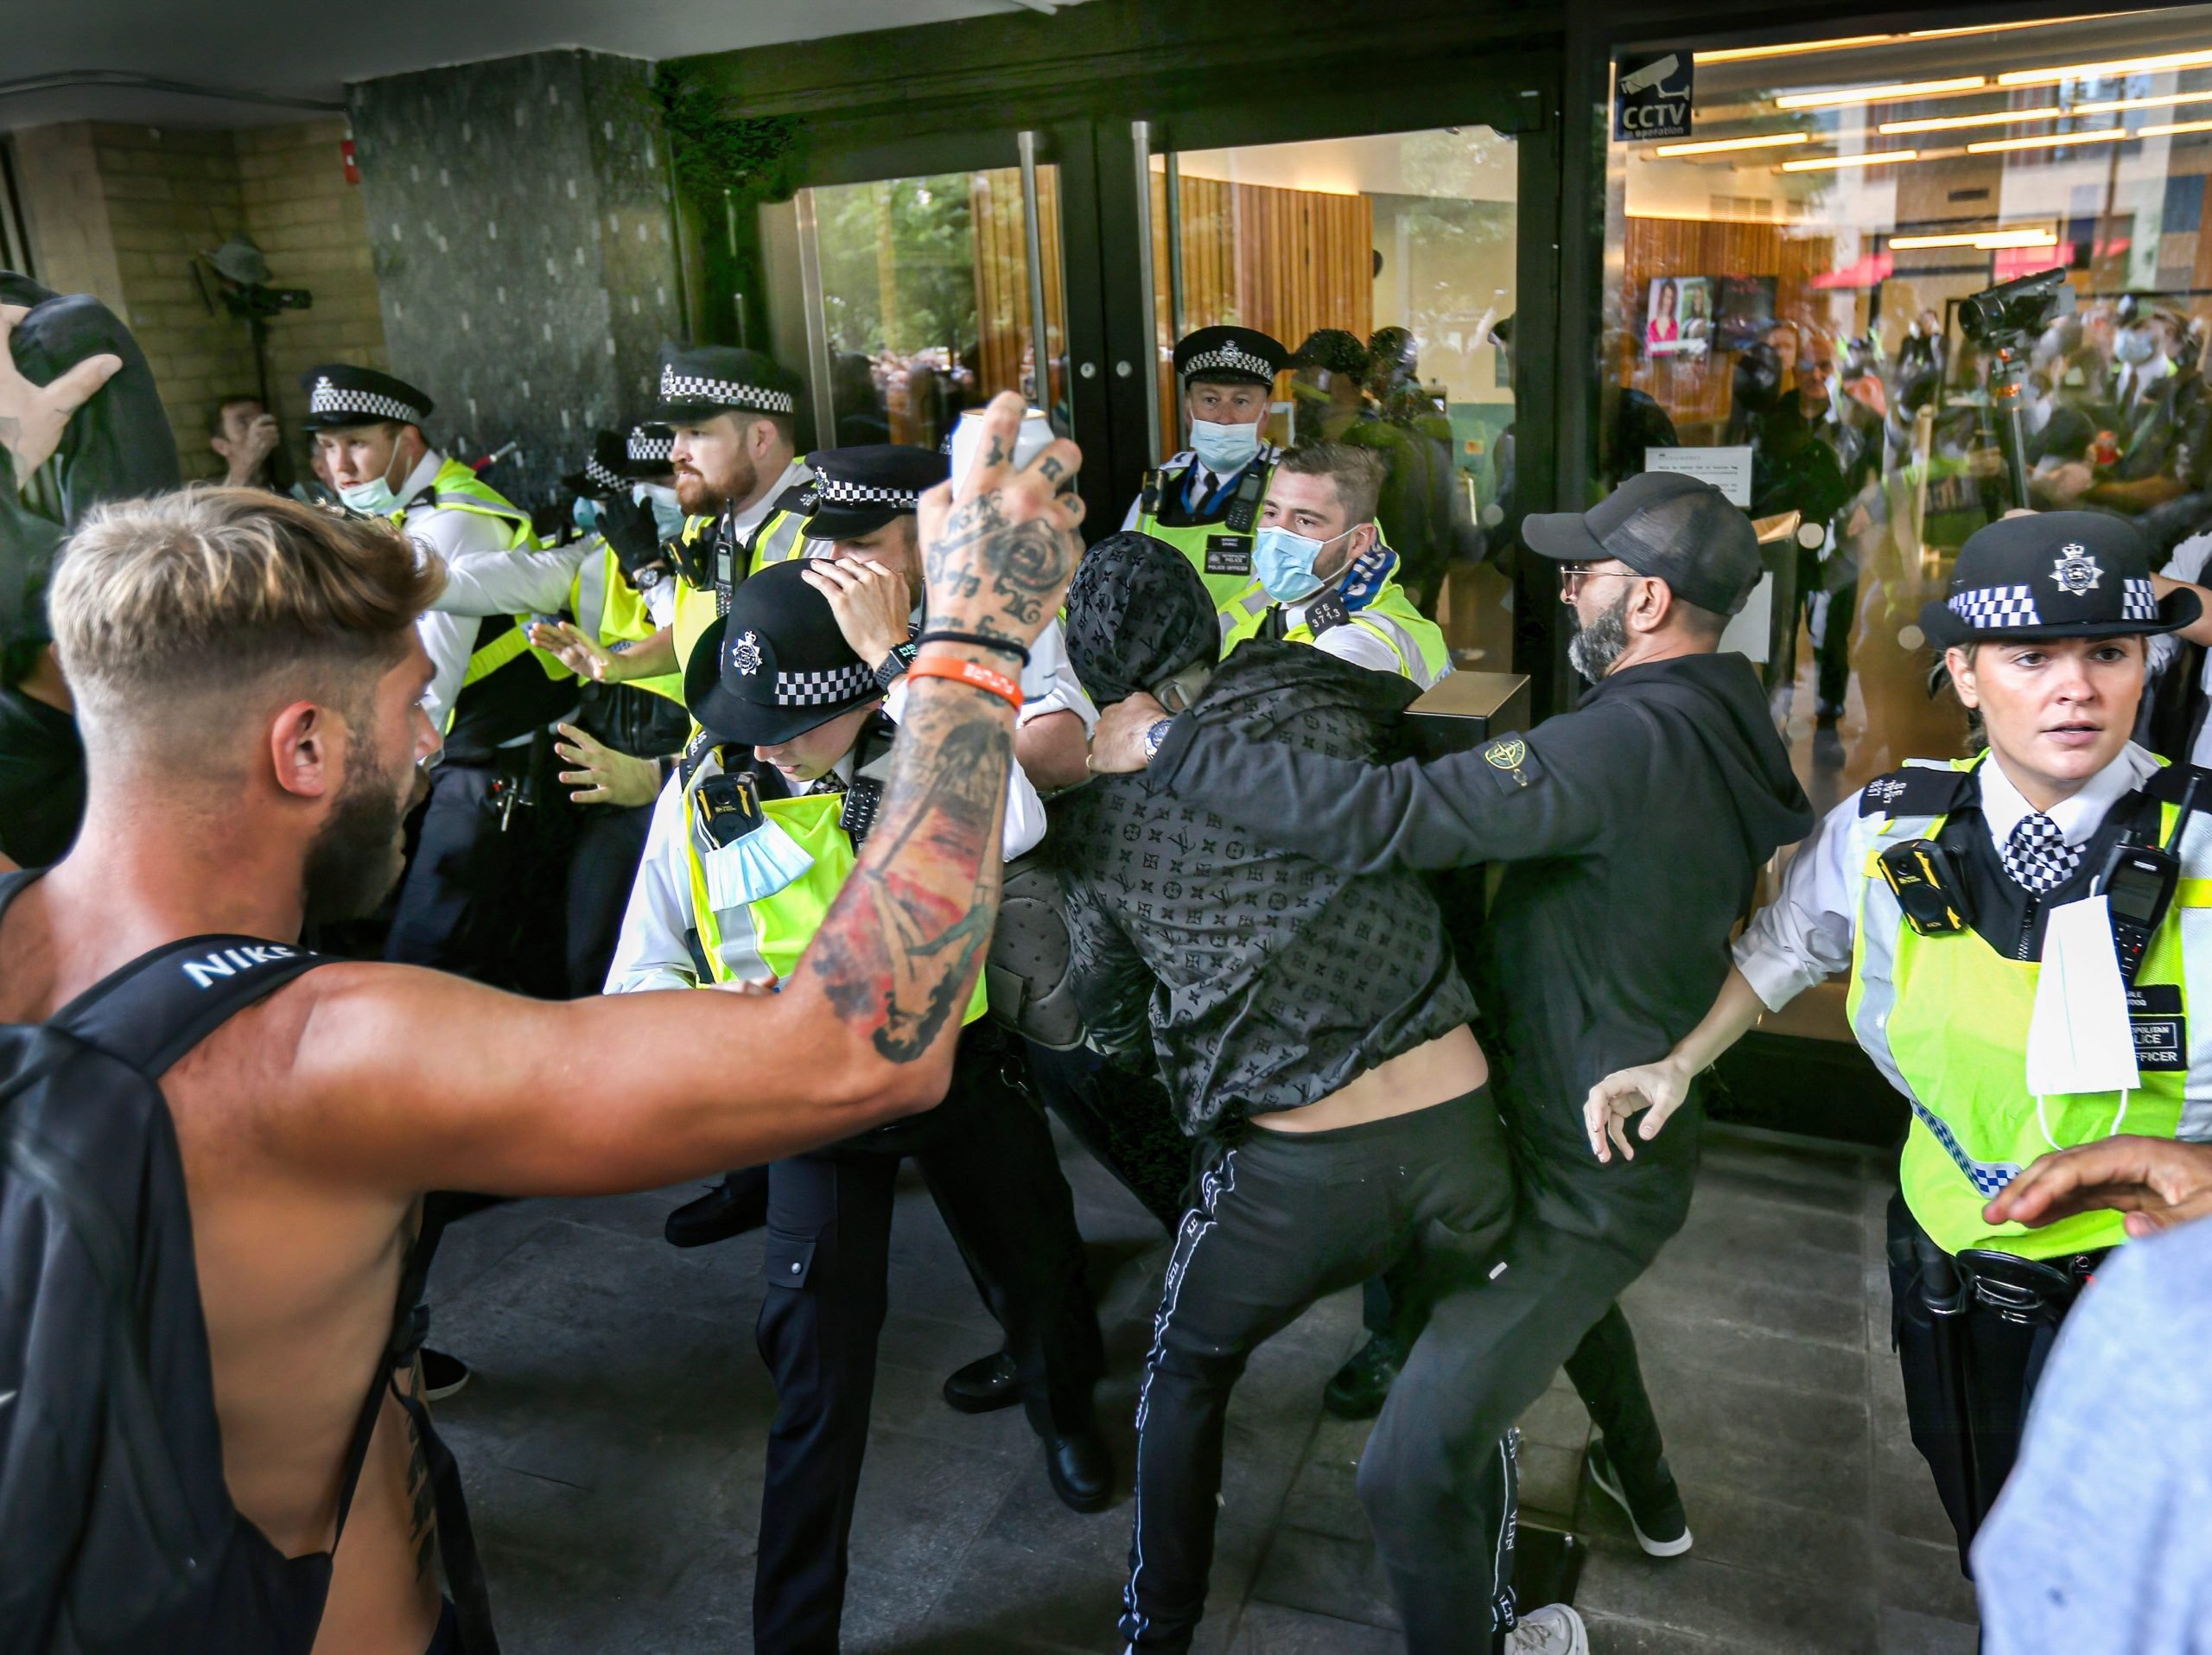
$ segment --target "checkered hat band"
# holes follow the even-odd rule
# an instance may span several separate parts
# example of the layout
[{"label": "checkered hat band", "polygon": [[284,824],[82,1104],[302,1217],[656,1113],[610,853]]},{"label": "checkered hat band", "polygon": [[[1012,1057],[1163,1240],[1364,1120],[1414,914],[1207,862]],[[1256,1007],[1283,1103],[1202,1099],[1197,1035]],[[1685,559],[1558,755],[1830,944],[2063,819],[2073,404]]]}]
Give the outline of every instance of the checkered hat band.
[{"label": "checkered hat band", "polygon": [[774,687],[774,703],[779,706],[805,706],[832,705],[856,698],[874,690],[874,672],[866,665],[856,662],[827,672],[777,672]]},{"label": "checkered hat band", "polygon": [[595,455],[587,460],[583,468],[583,475],[588,481],[598,487],[610,490],[620,490],[626,486],[624,481],[601,465]]},{"label": "checkered hat band", "polygon": [[1952,594],[1946,602],[1949,609],[1977,630],[2000,630],[2044,624],[2028,585],[2021,584],[1972,589]]},{"label": "checkered hat band", "polygon": [[402,400],[368,391],[338,387],[327,379],[319,380],[310,395],[309,415],[352,414],[418,424],[424,417],[423,412]]},{"label": "checkered hat band", "polygon": [[2152,582],[2147,579],[2129,576],[2123,581],[2121,620],[2155,622],[2159,617],[2158,607]]},{"label": "checkered hat band", "polygon": [[1981,1162],[1967,1154],[1948,1123],[1916,1098],[1908,1098],[1914,1114],[1953,1161],[1975,1190],[1985,1200],[1993,1197],[2020,1174],[2021,1168],[2018,1163]]},{"label": "checkered hat band", "polygon": [[1274,368],[1266,360],[1239,349],[1223,347],[1193,355],[1185,365],[1183,373],[1186,379],[1209,369],[1225,369],[1254,375],[1270,381],[1274,379]]},{"label": "checkered hat band", "polygon": [[821,504],[841,506],[884,506],[898,510],[917,510],[920,491],[888,487],[839,480],[825,475],[817,480],[818,498]]},{"label": "checkered hat band", "polygon": [[652,436],[633,432],[627,438],[626,454],[630,461],[666,461],[672,459],[672,436]]},{"label": "checkered hat band", "polygon": [[766,413],[791,415],[795,412],[795,400],[791,394],[735,382],[677,372],[671,366],[663,366],[659,391],[664,401],[675,404],[706,402],[728,407],[747,408]]}]

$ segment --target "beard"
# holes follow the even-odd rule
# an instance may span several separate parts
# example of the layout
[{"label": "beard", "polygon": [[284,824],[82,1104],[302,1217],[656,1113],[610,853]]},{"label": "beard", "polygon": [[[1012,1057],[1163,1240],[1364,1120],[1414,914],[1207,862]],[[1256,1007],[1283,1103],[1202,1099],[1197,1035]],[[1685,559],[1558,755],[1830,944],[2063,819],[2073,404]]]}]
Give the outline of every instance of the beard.
[{"label": "beard", "polygon": [[1567,650],[1571,667],[1593,684],[1603,678],[1628,646],[1625,616],[1629,594],[1624,593],[1618,602],[1586,624],[1576,611],[1576,628]]},{"label": "beard", "polygon": [[423,787],[419,770],[403,786],[393,768],[363,766],[352,770],[334,803],[331,815],[309,847],[302,875],[305,916],[309,922],[330,922],[359,918],[372,912],[397,882],[404,866],[402,825]]},{"label": "beard", "polygon": [[710,515],[731,502],[750,499],[760,484],[758,468],[747,455],[736,457],[732,469],[721,484],[709,481],[703,473],[688,469],[676,474],[675,490],[678,506],[689,516]]}]

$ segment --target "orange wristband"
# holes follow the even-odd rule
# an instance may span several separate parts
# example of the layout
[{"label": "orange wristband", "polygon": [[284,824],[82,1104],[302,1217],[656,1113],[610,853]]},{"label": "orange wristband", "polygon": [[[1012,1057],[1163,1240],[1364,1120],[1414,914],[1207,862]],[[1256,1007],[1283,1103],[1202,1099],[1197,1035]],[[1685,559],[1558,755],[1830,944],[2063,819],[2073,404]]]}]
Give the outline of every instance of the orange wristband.
[{"label": "orange wristband", "polygon": [[921,654],[910,664],[906,675],[908,678],[940,678],[963,683],[1006,699],[1019,714],[1025,700],[1018,680],[969,659]]}]

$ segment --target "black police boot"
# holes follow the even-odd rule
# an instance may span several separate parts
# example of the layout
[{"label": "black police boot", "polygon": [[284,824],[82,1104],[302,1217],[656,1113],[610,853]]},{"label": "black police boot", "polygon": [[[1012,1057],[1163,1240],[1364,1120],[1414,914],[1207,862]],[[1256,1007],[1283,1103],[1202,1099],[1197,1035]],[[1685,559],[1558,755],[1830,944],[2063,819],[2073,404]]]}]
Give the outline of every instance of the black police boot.
[{"label": "black police boot", "polygon": [[1671,1557],[1688,1551],[1693,1543],[1680,1490],[1662,1454],[1650,1477],[1633,1480],[1624,1477],[1614,1463],[1602,1435],[1590,1442],[1585,1461],[1592,1481],[1624,1512],[1641,1549],[1654,1557]]},{"label": "black police boot", "polygon": [[1044,1440],[1048,1479],[1061,1501],[1077,1512],[1091,1513],[1105,1509],[1113,1499],[1114,1467],[1110,1452],[1094,1427]]},{"label": "black police boot", "polygon": [[1407,1345],[1390,1336],[1375,1333],[1365,1345],[1340,1367],[1324,1389],[1324,1410],[1335,1417],[1351,1422],[1375,1417],[1379,1414],[1409,1352]]},{"label": "black police boot", "polygon": [[1010,1354],[1002,1350],[964,1365],[948,1377],[943,1386],[943,1395],[949,1406],[965,1414],[980,1414],[1002,1410],[1020,1401],[1018,1369]]},{"label": "black police boot", "polygon": [[767,1189],[765,1168],[730,1174],[707,1194],[672,1211],[664,1222],[664,1238],[678,1248],[692,1248],[725,1240],[759,1227],[766,1222]]}]

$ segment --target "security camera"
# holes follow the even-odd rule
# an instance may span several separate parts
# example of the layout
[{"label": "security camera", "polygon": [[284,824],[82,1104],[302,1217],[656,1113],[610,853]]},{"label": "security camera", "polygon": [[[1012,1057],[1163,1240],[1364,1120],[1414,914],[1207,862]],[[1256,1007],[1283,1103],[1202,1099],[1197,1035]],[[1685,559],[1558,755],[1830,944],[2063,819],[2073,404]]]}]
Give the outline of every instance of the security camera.
[{"label": "security camera", "polygon": [[1680,68],[1680,59],[1677,54],[1669,54],[1623,78],[1619,84],[1619,90],[1624,94],[1635,96],[1658,86]]}]

